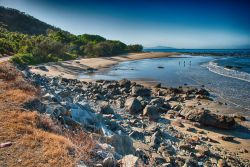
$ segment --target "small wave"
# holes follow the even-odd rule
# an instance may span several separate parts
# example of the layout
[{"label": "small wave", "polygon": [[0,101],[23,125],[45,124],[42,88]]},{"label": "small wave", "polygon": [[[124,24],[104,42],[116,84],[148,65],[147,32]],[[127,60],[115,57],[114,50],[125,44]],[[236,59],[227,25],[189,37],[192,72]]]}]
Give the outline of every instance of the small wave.
[{"label": "small wave", "polygon": [[248,73],[235,70],[231,69],[228,69],[218,65],[218,64],[213,61],[210,62],[206,64],[202,66],[204,66],[209,69],[209,71],[213,72],[214,73],[228,77],[237,79],[245,81],[250,82],[250,74]]}]

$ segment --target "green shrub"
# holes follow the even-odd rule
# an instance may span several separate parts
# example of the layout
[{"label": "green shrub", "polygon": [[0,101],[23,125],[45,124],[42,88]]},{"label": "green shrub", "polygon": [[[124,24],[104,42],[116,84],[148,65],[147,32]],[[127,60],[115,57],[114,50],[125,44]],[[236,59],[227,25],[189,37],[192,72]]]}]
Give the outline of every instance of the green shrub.
[{"label": "green shrub", "polygon": [[24,54],[15,54],[11,59],[12,62],[23,65],[26,64],[36,64],[36,62],[32,54],[28,53]]}]

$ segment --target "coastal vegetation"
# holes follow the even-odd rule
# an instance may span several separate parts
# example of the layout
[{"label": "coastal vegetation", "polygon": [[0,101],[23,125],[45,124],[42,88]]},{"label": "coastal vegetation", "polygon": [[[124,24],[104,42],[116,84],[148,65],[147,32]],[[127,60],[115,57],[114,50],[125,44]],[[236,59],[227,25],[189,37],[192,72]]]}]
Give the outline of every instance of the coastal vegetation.
[{"label": "coastal vegetation", "polygon": [[[121,41],[115,40],[109,40],[97,35],[84,34],[80,35],[75,35],[49,25],[19,11],[18,10],[1,7],[0,8],[1,13],[0,18],[0,56],[5,56],[13,55],[12,61],[19,64],[25,64],[32,65],[41,63],[62,61],[63,60],[68,60],[83,56],[88,57],[94,57],[113,56],[115,55],[133,52],[141,52],[143,48],[141,45],[127,45]],[[24,25],[34,25],[28,28]],[[19,24],[20,20],[23,22]],[[35,27],[39,27],[38,29]]]}]

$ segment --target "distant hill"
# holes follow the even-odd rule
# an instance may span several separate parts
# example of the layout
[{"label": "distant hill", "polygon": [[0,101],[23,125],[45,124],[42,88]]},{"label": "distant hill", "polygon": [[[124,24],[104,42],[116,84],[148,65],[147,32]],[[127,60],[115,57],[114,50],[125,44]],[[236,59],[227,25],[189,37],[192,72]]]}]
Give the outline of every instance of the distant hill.
[{"label": "distant hill", "polygon": [[165,46],[157,46],[153,47],[145,47],[145,49],[176,49],[176,48]]},{"label": "distant hill", "polygon": [[59,30],[59,29],[55,27],[41,21],[29,15],[19,11],[15,9],[8,8],[1,6],[0,7],[0,24],[10,31],[15,31],[26,34],[33,35],[45,34],[47,30],[48,29]]}]

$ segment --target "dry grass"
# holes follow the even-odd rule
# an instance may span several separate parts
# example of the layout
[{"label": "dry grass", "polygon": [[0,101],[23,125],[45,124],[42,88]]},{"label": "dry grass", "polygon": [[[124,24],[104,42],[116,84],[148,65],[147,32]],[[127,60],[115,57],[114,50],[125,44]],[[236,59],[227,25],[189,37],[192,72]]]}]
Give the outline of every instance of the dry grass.
[{"label": "dry grass", "polygon": [[41,129],[37,128],[36,124],[38,120],[39,114],[35,112],[25,112],[17,111],[5,110],[1,111],[0,122],[0,142],[13,142],[12,146],[4,148],[1,148],[0,157],[0,166],[74,166],[75,162],[75,158],[69,153],[74,147],[73,143],[69,140],[62,136],[47,132]]},{"label": "dry grass", "polygon": [[0,143],[8,142],[12,142],[12,145],[8,147],[0,148],[0,166],[3,167],[16,166],[37,167],[41,166],[45,167],[56,166],[74,166],[80,160],[85,160],[89,159],[94,143],[83,131],[79,131],[75,132],[63,129],[62,126],[48,116],[40,114],[36,112],[28,112],[21,108],[22,104],[38,96],[40,91],[37,89],[24,79],[21,73],[17,70],[9,63],[1,63],[0,66]]}]

